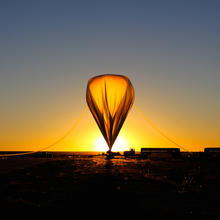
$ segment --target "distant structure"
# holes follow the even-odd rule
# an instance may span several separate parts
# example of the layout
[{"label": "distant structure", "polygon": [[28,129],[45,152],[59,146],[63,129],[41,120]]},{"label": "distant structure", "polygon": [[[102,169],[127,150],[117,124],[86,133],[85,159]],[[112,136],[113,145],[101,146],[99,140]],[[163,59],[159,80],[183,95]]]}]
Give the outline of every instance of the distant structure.
[{"label": "distant structure", "polygon": [[42,158],[53,158],[53,154],[48,152],[42,151],[40,152],[36,152],[38,153],[33,154],[33,157]]},{"label": "distant structure", "polygon": [[206,156],[214,158],[220,158],[220,147],[218,148],[204,148],[204,152]]},{"label": "distant structure", "polygon": [[132,147],[129,151],[124,151],[124,156],[125,158],[135,156],[135,151]]},{"label": "distant structure", "polygon": [[151,157],[155,156],[160,157],[169,156],[176,157],[180,156],[180,149],[178,148],[141,148],[141,157]]},{"label": "distant structure", "polygon": [[206,153],[220,153],[220,147],[218,148],[205,148],[204,151]]}]

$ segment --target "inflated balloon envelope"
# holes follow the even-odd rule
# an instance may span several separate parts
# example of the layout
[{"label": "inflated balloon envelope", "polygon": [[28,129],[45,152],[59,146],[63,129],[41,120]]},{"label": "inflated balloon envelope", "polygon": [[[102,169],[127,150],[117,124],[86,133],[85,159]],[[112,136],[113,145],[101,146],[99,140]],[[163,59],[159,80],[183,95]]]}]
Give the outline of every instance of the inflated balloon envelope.
[{"label": "inflated balloon envelope", "polygon": [[128,113],[131,108],[134,101],[134,89],[128,77],[121,75],[106,74],[104,75],[100,75],[89,79],[87,87],[86,97],[87,103],[92,114],[109,147],[109,151],[111,152],[112,147],[126,118]]}]

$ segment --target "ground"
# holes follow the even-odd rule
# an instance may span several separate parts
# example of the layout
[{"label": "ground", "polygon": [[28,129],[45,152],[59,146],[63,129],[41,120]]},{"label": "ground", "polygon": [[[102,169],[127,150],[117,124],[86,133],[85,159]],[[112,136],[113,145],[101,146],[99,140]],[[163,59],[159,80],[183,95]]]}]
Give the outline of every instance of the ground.
[{"label": "ground", "polygon": [[22,209],[25,208],[31,209],[48,208],[79,210],[79,209],[100,211],[105,210],[119,210],[124,213],[137,212],[160,218],[169,217],[169,219],[220,219],[220,160],[216,159],[186,158],[160,158],[160,157],[148,159],[115,157],[117,158],[108,161],[104,156],[99,155],[93,156],[74,154],[75,155],[57,156],[53,158],[40,158],[22,157],[5,159],[0,161],[0,196],[1,207],[4,207],[13,209],[18,208]]}]

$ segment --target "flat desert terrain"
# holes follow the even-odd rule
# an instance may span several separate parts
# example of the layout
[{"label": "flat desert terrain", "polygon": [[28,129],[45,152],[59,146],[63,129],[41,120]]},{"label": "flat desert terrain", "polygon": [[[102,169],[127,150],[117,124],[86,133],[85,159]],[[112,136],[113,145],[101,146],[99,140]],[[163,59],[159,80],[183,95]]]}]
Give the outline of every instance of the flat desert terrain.
[{"label": "flat desert terrain", "polygon": [[88,210],[95,210],[101,212],[102,210],[113,211],[119,210],[123,213],[137,212],[160,218],[169,217],[169,219],[220,219],[220,159],[216,158],[185,157],[175,158],[153,157],[155,158],[129,158],[125,159],[122,155],[108,161],[103,155],[92,155],[71,153],[65,154],[55,153],[53,158],[40,158],[28,156],[4,158],[0,160],[0,202],[2,207],[13,209],[17,208],[37,209],[43,208],[57,210],[55,209]]}]

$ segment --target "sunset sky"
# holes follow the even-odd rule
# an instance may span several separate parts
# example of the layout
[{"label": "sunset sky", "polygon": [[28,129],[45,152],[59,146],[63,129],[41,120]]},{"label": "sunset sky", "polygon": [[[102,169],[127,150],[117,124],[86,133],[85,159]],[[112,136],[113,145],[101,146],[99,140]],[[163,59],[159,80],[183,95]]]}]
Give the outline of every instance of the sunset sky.
[{"label": "sunset sky", "polygon": [[[220,12],[220,1],[210,0],[148,0],[144,1],[114,0],[109,1],[77,0],[38,0],[34,1],[26,0],[0,0],[0,6],[0,150],[35,150],[48,145],[59,138],[72,127],[86,105],[86,88],[89,78],[100,74],[109,73],[126,75],[130,78],[135,90],[135,105],[143,112],[146,117],[171,138],[190,151],[199,150],[209,146],[220,146]],[[137,151],[142,147],[177,147],[158,134],[132,108],[119,135],[115,150],[124,150],[134,146]],[[88,151],[105,149],[101,134],[91,114],[88,110],[74,131],[65,139],[50,150],[57,150]]]}]

